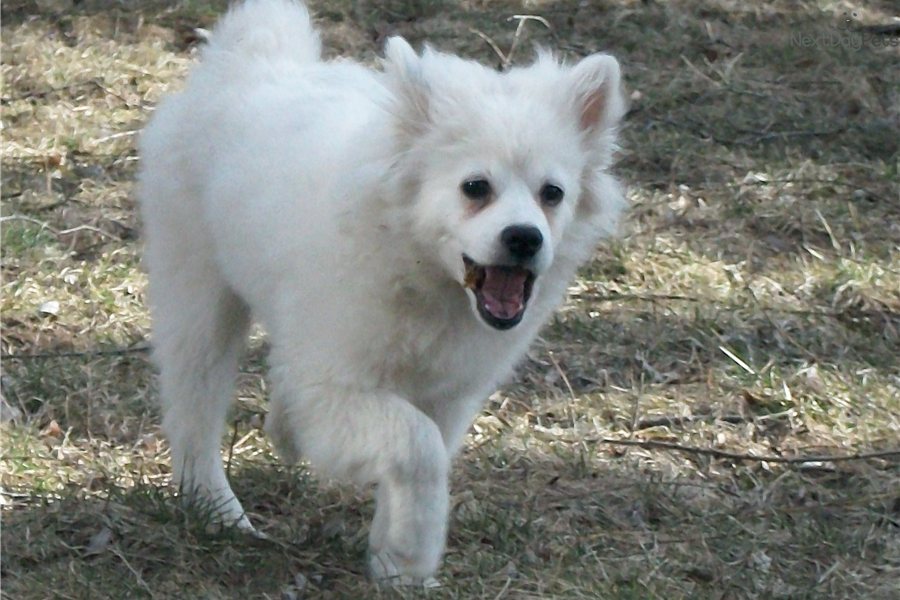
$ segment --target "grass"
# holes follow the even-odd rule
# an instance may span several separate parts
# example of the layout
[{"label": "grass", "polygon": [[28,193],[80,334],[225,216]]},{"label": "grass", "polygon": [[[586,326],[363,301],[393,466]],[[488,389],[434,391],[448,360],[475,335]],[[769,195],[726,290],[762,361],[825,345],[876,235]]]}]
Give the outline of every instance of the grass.
[{"label": "grass", "polygon": [[[855,11],[851,27],[892,22],[888,2],[627,2],[430,0],[380,3],[313,2],[330,53],[373,61],[385,37],[395,32],[495,64],[500,60],[474,29],[508,49],[516,27],[505,18],[524,11],[546,17],[555,31],[530,23],[516,59],[534,41],[575,56],[606,48],[621,58],[632,99],[618,171],[630,184],[632,208],[625,236],[597,253],[510,383],[491,398],[454,467],[451,537],[439,587],[428,591],[379,589],[364,578],[365,532],[372,510],[369,492],[318,479],[306,468],[280,466],[258,427],[265,412],[264,340],[257,335],[242,370],[231,432],[223,442],[235,490],[271,542],[253,541],[229,531],[209,534],[202,511],[187,511],[171,496],[167,447],[160,434],[153,374],[145,356],[149,332],[132,187],[136,167],[135,136],[164,92],[177,88],[196,51],[195,27],[210,27],[223,2],[65,3],[12,0],[3,4],[2,430],[2,598],[178,598],[405,597],[464,598],[894,598],[900,574],[900,466],[896,458],[788,464],[612,444],[603,440],[655,441],[757,456],[845,455],[900,446],[900,103],[896,39],[840,29],[843,11]],[[811,47],[791,40],[820,35]]]}]

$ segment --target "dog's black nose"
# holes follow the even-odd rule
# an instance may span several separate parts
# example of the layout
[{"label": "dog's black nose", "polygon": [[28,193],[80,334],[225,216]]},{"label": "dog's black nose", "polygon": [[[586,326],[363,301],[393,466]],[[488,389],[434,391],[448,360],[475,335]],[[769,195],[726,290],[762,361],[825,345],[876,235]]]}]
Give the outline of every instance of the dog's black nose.
[{"label": "dog's black nose", "polygon": [[513,225],[505,228],[501,234],[501,242],[514,258],[521,260],[526,260],[531,258],[540,250],[543,240],[543,236],[538,228],[530,225]]}]

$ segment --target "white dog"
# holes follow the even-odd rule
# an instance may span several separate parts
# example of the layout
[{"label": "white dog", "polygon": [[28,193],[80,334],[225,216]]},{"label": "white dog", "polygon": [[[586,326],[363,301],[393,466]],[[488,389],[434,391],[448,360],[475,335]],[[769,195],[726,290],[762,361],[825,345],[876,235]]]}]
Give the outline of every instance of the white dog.
[{"label": "white dog", "polygon": [[219,520],[253,530],[227,480],[219,450],[234,377],[251,315],[262,323],[270,338],[271,409],[265,426],[281,455],[292,462],[302,457],[324,474],[377,485],[377,507],[370,533],[370,569],[374,577],[422,580],[438,569],[448,525],[448,464],[484,400],[508,375],[566,292],[578,266],[590,257],[597,241],[613,231],[624,203],[621,187],[608,172],[624,107],[617,60],[599,53],[568,67],[544,53],[531,66],[503,73],[427,48],[419,55],[401,37],[388,40],[381,72],[346,61],[322,62],[319,40],[304,6],[289,0],[250,0],[232,9],[217,26],[184,90],[162,102],[143,136],[139,193],[145,226],[156,361],[160,369],[165,431],[170,441],[175,480],[189,496],[215,507]]}]

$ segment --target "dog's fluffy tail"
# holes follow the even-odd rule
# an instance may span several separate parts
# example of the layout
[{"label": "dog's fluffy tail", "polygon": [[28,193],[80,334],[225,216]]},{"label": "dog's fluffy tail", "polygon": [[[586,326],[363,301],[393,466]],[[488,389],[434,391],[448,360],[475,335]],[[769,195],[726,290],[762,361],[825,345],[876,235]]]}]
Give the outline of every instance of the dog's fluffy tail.
[{"label": "dog's fluffy tail", "polygon": [[263,58],[285,59],[300,63],[318,62],[321,54],[321,44],[319,36],[313,28],[308,10],[302,2],[295,0],[245,0],[231,8],[215,27],[204,53],[204,60],[239,56],[244,59]]}]

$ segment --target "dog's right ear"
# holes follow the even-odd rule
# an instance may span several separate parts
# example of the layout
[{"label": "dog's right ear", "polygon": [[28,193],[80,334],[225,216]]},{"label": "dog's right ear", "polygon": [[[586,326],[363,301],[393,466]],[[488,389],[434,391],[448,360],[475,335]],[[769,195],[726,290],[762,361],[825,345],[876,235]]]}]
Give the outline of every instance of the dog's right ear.
[{"label": "dog's right ear", "polygon": [[405,126],[414,132],[418,132],[427,125],[429,118],[429,86],[423,74],[421,58],[404,38],[395,35],[386,41],[384,67],[388,80],[388,84],[398,103],[398,112]]}]

